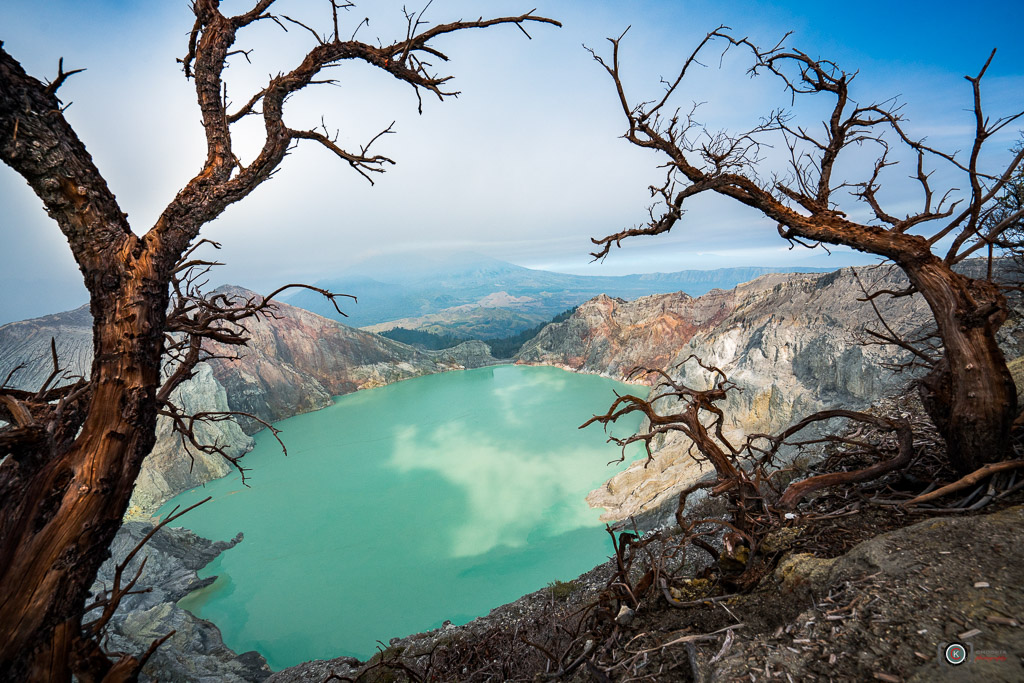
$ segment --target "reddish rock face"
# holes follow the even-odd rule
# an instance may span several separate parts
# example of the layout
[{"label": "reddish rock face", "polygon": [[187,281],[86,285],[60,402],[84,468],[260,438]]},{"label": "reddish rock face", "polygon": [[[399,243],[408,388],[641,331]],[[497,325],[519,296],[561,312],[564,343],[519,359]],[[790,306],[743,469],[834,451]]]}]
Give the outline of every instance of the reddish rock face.
[{"label": "reddish rock face", "polygon": [[[914,373],[895,374],[888,368],[906,360],[906,352],[895,346],[865,345],[865,327],[880,328],[874,309],[865,301],[853,269],[846,268],[830,274],[769,274],[728,291],[716,290],[695,299],[682,293],[648,296],[630,302],[599,296],[581,305],[570,319],[547,327],[518,353],[517,362],[554,365],[624,379],[636,365],[665,371],[677,382],[702,389],[707,375],[692,362],[680,365],[692,354],[722,369],[737,386],[724,403],[726,435],[738,443],[750,432],[776,433],[804,415],[831,407],[862,409],[881,397],[901,391]],[[606,507],[608,519],[621,519],[656,506],[701,476],[701,469],[688,454],[689,444],[680,433],[656,438],[654,463],[629,468],[588,497],[594,507]],[[912,336],[933,320],[920,295],[902,298],[879,297],[875,302],[886,321],[900,334]],[[870,289],[901,290],[907,285],[901,271],[894,268],[857,268],[860,280]],[[1022,355],[1020,315],[1014,314],[999,334],[1007,358]]]},{"label": "reddish rock face", "polygon": [[[494,362],[485,344],[472,342],[441,351],[424,351],[359,329],[353,328],[287,304],[277,303],[276,316],[248,326],[252,338],[245,348],[239,349],[212,343],[205,348],[217,355],[240,355],[238,360],[214,359],[209,362],[217,379],[227,390],[228,402],[232,409],[250,413],[269,422],[330,405],[331,397],[412,377],[441,371],[486,365]],[[239,418],[239,423],[248,434],[262,428],[256,421]],[[224,288],[229,293],[247,297],[256,295],[241,288]]]},{"label": "reddish rock face", "polygon": [[[699,298],[693,298],[683,293],[646,296],[629,302],[601,295],[582,304],[568,321],[548,326],[520,351],[516,361],[531,364],[551,364],[579,371],[606,374],[622,380],[637,366],[664,369],[682,348],[700,331],[713,328],[732,313],[736,304],[736,290],[715,290]],[[648,384],[652,379],[641,380]]]}]

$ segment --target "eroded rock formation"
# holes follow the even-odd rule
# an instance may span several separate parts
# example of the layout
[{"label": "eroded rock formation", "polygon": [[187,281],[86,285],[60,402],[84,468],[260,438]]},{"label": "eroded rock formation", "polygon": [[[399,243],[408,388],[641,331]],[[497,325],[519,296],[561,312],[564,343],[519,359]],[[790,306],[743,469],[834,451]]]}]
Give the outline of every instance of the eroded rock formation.
[{"label": "eroded rock formation", "polygon": [[[674,379],[695,388],[707,388],[707,375],[693,362],[682,364],[691,354],[722,369],[737,386],[724,405],[727,436],[741,442],[744,434],[757,432],[776,433],[806,414],[833,407],[863,409],[880,397],[901,390],[915,373],[895,373],[886,366],[906,362],[908,353],[893,345],[866,345],[865,327],[881,328],[874,310],[866,301],[857,278],[870,290],[905,288],[906,280],[897,268],[847,268],[828,274],[770,274],[727,291],[716,290],[695,299],[680,293],[644,297],[631,302],[600,297],[587,301],[567,321],[551,325],[519,351],[517,362],[559,365],[578,371],[601,373],[623,380],[636,365],[665,370]],[[657,439],[655,459],[649,464],[639,461],[587,497],[592,506],[606,508],[605,519],[622,519],[657,507],[705,472],[687,453],[689,441],[675,434]],[[910,336],[932,322],[929,311],[921,296],[893,298],[883,296],[874,300],[882,316],[897,333]],[[1019,354],[1019,343],[1011,323],[1001,336],[1010,359]]]},{"label": "eroded rock formation", "polygon": [[[152,451],[145,461],[135,486],[126,519],[143,518],[178,493],[227,474],[232,467],[225,459],[216,455],[212,456],[195,450],[186,451],[168,418],[160,417],[157,423],[157,440]],[[227,411],[229,407],[225,388],[214,378],[211,366],[202,362],[196,368],[194,377],[177,388],[170,399],[189,414],[205,411]],[[201,443],[219,443],[231,457],[241,456],[253,447],[253,439],[244,433],[237,423],[231,420],[216,422],[202,422],[195,425],[196,436]]]},{"label": "eroded rock formation", "polygon": [[[271,672],[263,656],[254,651],[237,655],[225,645],[216,626],[177,606],[176,602],[191,592],[213,583],[214,577],[199,579],[197,571],[242,540],[241,533],[230,542],[212,542],[186,529],[165,527],[159,530],[129,564],[123,575],[129,579],[133,577],[144,559],[145,563],[138,585],[148,590],[127,595],[109,623],[104,643],[109,651],[144,653],[154,639],[174,631],[174,635],[156,651],[145,667],[143,679],[165,682],[215,681],[229,683],[263,681]],[[112,557],[102,565],[92,590],[91,602],[101,590],[111,589],[116,563],[121,562],[151,529],[152,525],[139,522],[128,522],[119,530],[111,547]],[[87,615],[87,620],[98,616],[99,610]]]}]

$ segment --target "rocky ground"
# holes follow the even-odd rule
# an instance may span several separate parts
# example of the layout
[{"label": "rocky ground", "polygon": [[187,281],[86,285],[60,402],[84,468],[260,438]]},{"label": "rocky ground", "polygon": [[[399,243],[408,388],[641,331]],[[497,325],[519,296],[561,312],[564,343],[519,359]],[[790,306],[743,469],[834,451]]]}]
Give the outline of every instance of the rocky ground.
[{"label": "rocky ground", "polygon": [[[205,539],[186,529],[165,527],[159,530],[127,566],[124,572],[125,582],[133,577],[144,560],[145,565],[136,587],[146,591],[127,595],[109,623],[103,643],[108,652],[144,653],[153,641],[173,631],[171,638],[157,650],[147,664],[142,680],[166,683],[235,683],[264,681],[271,673],[264,658],[257,652],[237,654],[224,645],[219,630],[210,622],[198,618],[175,604],[186,595],[213,582],[214,578],[200,579],[196,572],[220,554],[243,540],[241,534],[229,542],[215,542]],[[153,525],[140,522],[127,522],[119,531],[111,548],[112,556],[102,566],[92,590],[91,602],[103,591],[112,588],[116,563],[121,563],[151,529]],[[86,621],[98,617],[100,609],[86,614]]]},{"label": "rocky ground", "polygon": [[[930,519],[871,539],[836,559],[821,559],[809,553],[793,554],[781,562],[770,582],[758,593],[766,599],[773,590],[782,602],[793,596],[804,609],[772,630],[773,623],[765,621],[755,637],[738,633],[731,647],[723,647],[718,661],[701,662],[709,680],[736,680],[782,678],[805,681],[834,680],[933,681],[937,680],[1024,681],[1024,631],[1020,628],[1024,610],[1022,552],[1017,541],[1024,526],[1024,507],[1015,506],[987,516]],[[953,641],[967,644],[968,660],[959,667],[950,666],[941,655],[940,647]],[[745,618],[742,602],[732,610],[740,619]],[[779,607],[792,613],[793,606]]]}]

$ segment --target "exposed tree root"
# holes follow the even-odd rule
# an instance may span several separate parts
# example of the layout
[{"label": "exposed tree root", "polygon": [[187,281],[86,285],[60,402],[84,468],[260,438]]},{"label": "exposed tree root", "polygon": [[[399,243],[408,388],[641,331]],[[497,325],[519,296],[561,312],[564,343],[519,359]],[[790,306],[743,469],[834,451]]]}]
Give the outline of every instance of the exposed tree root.
[{"label": "exposed tree root", "polygon": [[945,496],[951,493],[962,490],[985,479],[989,476],[997,473],[1016,469],[1024,467],[1024,459],[1013,460],[987,464],[971,473],[952,483],[925,494],[920,495],[900,504],[906,506],[919,505]]},{"label": "exposed tree root", "polygon": [[779,438],[783,441],[791,435],[816,422],[837,417],[842,417],[870,424],[883,429],[893,430],[897,433],[898,445],[898,453],[896,457],[863,469],[849,472],[836,472],[819,475],[790,484],[778,501],[777,507],[786,510],[792,510],[808,494],[826,487],[869,481],[910,464],[913,454],[913,433],[908,422],[891,420],[861,412],[841,410],[831,410],[812,415],[786,430]]}]

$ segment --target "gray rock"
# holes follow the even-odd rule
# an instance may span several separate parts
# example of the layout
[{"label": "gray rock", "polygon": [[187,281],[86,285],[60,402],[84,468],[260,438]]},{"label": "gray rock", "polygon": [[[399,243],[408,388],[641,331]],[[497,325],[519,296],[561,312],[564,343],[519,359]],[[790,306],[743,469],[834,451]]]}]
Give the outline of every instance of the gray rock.
[{"label": "gray rock", "polygon": [[331,660],[316,660],[302,663],[273,674],[270,678],[266,679],[266,683],[321,683],[326,680],[332,675],[353,677],[362,663],[349,657],[343,657]]},{"label": "gray rock", "polygon": [[[225,646],[216,626],[178,607],[176,602],[191,592],[212,583],[214,578],[199,579],[196,572],[215,558],[241,541],[242,533],[229,542],[215,542],[205,539],[186,529],[164,527],[157,532],[129,564],[124,574],[127,580],[134,576],[142,562],[146,563],[136,587],[150,589],[146,592],[126,596],[110,621],[104,641],[108,650],[140,655],[146,651],[152,642],[173,630],[175,634],[157,650],[144,668],[142,680],[158,680],[162,682],[226,682],[263,681],[271,672],[264,658],[256,652],[237,654]],[[92,589],[91,603],[101,591],[112,587],[115,568],[151,529],[152,525],[139,522],[128,522],[119,530],[111,547],[112,557],[102,565]],[[99,615],[97,610],[86,615],[86,621]]]},{"label": "gray rock", "polygon": [[[50,346],[51,337],[55,340],[58,357],[63,373],[60,377],[88,376],[92,358],[92,320],[88,304],[74,310],[31,320],[16,322],[0,326],[0,382],[12,372],[8,385],[16,388],[26,390],[38,390],[53,370]],[[58,378],[57,385],[67,382]]]},{"label": "gray rock", "polygon": [[[126,519],[145,518],[166,501],[181,492],[225,475],[232,469],[227,460],[216,454],[208,454],[185,446],[173,431],[171,418],[159,417],[157,424],[157,440],[151,453],[145,460],[130,501]],[[205,411],[229,411],[226,390],[214,377],[209,363],[201,363],[196,366],[193,378],[180,385],[171,395],[172,402],[190,415]],[[239,457],[252,449],[254,442],[233,420],[196,423],[194,430],[200,443],[220,445],[232,457]]]},{"label": "gray rock", "polygon": [[[13,371],[9,385],[23,389],[38,389],[52,371],[50,340],[55,338],[58,357],[63,372],[54,384],[59,385],[76,376],[87,377],[90,372],[92,353],[92,321],[87,305],[73,311],[0,326],[0,380]],[[170,419],[158,418],[157,441],[151,454],[145,459],[126,515],[126,519],[145,519],[167,500],[181,492],[227,474],[230,468],[222,457],[187,449],[172,431]],[[201,362],[196,368],[194,377],[177,388],[171,397],[178,405],[191,413],[203,411],[223,411],[229,409],[225,390],[215,378],[209,365]],[[253,442],[233,420],[196,425],[196,430],[201,442],[222,445],[230,455],[242,455],[253,447]]]},{"label": "gray rock", "polygon": [[[898,679],[923,683],[937,681],[1024,681],[1024,632],[1008,615],[1019,615],[1024,604],[1021,591],[1021,546],[1014,542],[1024,524],[1024,508],[1016,506],[985,515],[933,518],[865,540],[845,554],[828,560],[807,553],[787,554],[757,593],[781,595],[791,605],[804,605],[801,612],[788,619],[784,630],[773,625],[760,632],[745,628],[727,652],[705,663],[705,680],[737,680],[769,666],[787,673],[795,680],[878,680],[877,671],[899,673]],[[954,641],[968,642],[980,657],[955,667],[940,663],[939,646]],[[746,605],[741,601],[733,609],[738,613],[757,612],[756,603]]]},{"label": "gray rock", "polygon": [[[863,296],[857,277],[869,290],[906,288],[906,276],[896,267],[846,268],[828,274],[769,274],[725,292],[718,289],[696,299],[681,293],[644,297],[630,302],[601,296],[584,303],[567,321],[550,325],[519,351],[517,362],[553,365],[625,379],[636,365],[664,371],[680,383],[699,389],[708,388],[709,374],[692,361],[682,364],[691,354],[723,370],[737,387],[722,404],[726,436],[738,444],[749,433],[776,433],[806,415],[829,408],[863,409],[881,397],[902,391],[920,371],[895,374],[889,366],[907,361],[908,353],[893,345],[865,345],[865,327],[880,327],[875,312]],[[587,497],[592,506],[606,508],[605,520],[622,519],[652,511],[709,471],[687,455],[691,444],[680,432],[656,437],[654,462],[640,462],[617,475]],[[921,295],[902,298],[879,297],[875,302],[886,321],[899,334],[911,337],[933,321]],[[1009,358],[1022,348],[1019,315],[1015,314],[999,334]],[[983,264],[969,263],[963,267],[978,276]]]}]

